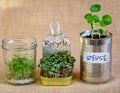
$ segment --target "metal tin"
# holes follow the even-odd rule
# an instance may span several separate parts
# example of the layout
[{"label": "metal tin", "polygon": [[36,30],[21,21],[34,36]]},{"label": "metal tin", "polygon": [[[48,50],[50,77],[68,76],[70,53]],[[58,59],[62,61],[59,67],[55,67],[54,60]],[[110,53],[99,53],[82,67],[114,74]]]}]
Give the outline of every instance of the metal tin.
[{"label": "metal tin", "polygon": [[[89,30],[87,31],[81,32],[80,35],[80,49],[81,47],[80,59],[81,63],[80,64],[80,70],[81,68],[80,76],[81,80],[85,81],[89,83],[101,83],[109,81],[111,77],[111,60],[112,56],[111,58],[112,41],[112,35],[110,32],[109,35],[105,38],[95,39],[91,38],[87,38],[86,36],[91,34],[91,31]],[[98,34],[96,30],[93,34]]]},{"label": "metal tin", "polygon": [[72,76],[73,78],[72,74],[71,76],[63,78],[48,78],[41,76],[40,77],[40,81],[42,85],[47,86],[52,86],[50,85],[55,86],[66,86],[72,84]]}]

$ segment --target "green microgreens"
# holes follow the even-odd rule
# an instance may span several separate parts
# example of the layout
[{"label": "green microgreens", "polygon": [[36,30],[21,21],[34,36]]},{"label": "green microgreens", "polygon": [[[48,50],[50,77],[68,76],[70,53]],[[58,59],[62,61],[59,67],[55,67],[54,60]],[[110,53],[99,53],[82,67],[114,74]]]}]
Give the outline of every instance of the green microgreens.
[{"label": "green microgreens", "polygon": [[50,55],[48,55],[40,59],[40,63],[39,66],[41,69],[41,75],[45,77],[52,78],[59,78],[71,76],[73,68],[74,68],[74,64],[75,58],[69,55],[67,51],[63,51]]},{"label": "green microgreens", "polygon": [[10,60],[7,64],[6,74],[7,72],[7,78],[12,79],[18,80],[22,79],[26,79],[32,77],[35,70],[35,64],[33,60],[34,59],[29,59],[25,57],[23,57],[23,58],[18,56],[14,56],[11,61]]}]

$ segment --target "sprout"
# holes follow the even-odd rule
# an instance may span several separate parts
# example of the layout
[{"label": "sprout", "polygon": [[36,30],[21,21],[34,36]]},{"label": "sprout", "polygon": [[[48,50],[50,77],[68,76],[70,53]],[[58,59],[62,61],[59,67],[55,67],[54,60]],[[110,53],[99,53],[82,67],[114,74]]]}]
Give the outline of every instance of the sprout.
[{"label": "sprout", "polygon": [[[99,38],[100,38],[102,34],[106,34],[107,36],[107,31],[103,30],[103,27],[105,27],[111,24],[112,22],[112,17],[111,19],[110,15],[106,14],[108,15],[103,15],[101,19],[98,15],[95,15],[91,13],[87,13],[87,15],[86,13],[84,17],[88,23],[89,24],[90,24],[92,30],[92,34],[94,31],[95,30],[97,30],[99,34]],[[93,12],[99,12],[101,9],[101,5],[97,4],[93,4],[90,8],[90,11]],[[93,33],[92,35],[91,33],[92,39],[93,37]],[[98,29],[95,29],[96,28]]]}]

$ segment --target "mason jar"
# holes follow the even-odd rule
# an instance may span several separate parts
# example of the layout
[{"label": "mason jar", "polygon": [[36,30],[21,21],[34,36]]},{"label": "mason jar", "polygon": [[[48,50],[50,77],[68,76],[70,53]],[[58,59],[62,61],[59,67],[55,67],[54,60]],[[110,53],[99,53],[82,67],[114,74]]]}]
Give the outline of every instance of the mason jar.
[{"label": "mason jar", "polygon": [[6,75],[6,79],[9,83],[14,84],[27,84],[35,81],[36,77],[36,49],[37,46],[36,39],[32,37],[13,37],[11,38],[7,38],[2,41],[3,55],[6,66],[5,69]]}]

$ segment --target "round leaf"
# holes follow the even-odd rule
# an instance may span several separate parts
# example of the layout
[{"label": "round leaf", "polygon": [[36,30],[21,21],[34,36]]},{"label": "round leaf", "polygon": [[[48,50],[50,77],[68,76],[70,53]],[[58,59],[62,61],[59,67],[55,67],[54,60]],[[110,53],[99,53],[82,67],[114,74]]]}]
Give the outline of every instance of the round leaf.
[{"label": "round leaf", "polygon": [[112,19],[109,15],[105,15],[102,17],[102,21],[103,21],[105,25],[108,25],[112,23]]},{"label": "round leaf", "polygon": [[103,34],[104,31],[101,29],[100,29],[97,31],[101,34]]},{"label": "round leaf", "polygon": [[91,24],[91,22],[92,24],[94,20],[92,15],[93,14],[89,13],[85,15],[85,20],[86,18],[87,22]]},{"label": "round leaf", "polygon": [[105,21],[100,21],[100,25],[101,27],[105,27],[107,25],[103,22]]},{"label": "round leaf", "polygon": [[101,6],[98,4],[93,4],[90,8],[91,12],[99,12],[101,10]]},{"label": "round leaf", "polygon": [[84,16],[85,19],[89,19],[92,15],[93,14],[89,13]]},{"label": "round leaf", "polygon": [[99,16],[95,15],[93,15],[94,22],[96,23],[100,21],[100,20]]}]

